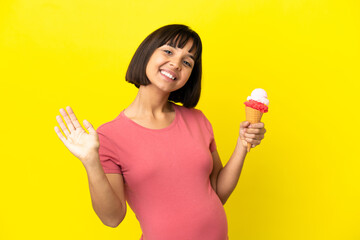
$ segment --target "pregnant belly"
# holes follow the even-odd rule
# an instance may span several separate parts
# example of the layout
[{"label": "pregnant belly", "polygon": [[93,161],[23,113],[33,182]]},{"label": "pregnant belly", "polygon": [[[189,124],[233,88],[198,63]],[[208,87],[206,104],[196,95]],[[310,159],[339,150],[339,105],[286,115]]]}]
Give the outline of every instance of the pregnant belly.
[{"label": "pregnant belly", "polygon": [[205,201],[198,201],[194,200],[185,204],[179,203],[175,203],[162,206],[162,209],[157,212],[152,212],[152,215],[139,219],[143,234],[142,240],[166,240],[170,239],[177,240],[191,240],[196,239],[219,240],[227,240],[228,227],[225,210],[217,196],[213,194],[211,198],[207,197]]}]

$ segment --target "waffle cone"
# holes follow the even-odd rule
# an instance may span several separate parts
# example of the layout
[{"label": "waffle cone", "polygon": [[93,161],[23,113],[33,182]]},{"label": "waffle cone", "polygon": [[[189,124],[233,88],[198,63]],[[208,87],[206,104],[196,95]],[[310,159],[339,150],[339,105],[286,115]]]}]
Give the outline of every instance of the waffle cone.
[{"label": "waffle cone", "polygon": [[[255,123],[259,123],[261,120],[263,113],[260,111],[247,106],[245,107],[246,115],[246,121],[250,122],[251,124]],[[251,143],[247,143],[247,152],[249,152],[251,148]]]}]

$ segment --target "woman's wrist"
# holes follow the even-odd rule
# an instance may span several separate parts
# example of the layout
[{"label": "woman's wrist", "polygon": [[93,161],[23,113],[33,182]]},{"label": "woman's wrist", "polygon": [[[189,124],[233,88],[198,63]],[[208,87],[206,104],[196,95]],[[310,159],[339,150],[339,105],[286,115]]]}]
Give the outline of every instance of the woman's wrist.
[{"label": "woman's wrist", "polygon": [[99,155],[97,152],[96,154],[92,154],[87,157],[86,158],[82,160],[82,162],[84,166],[87,171],[90,171],[94,169],[102,168],[102,167],[100,163]]},{"label": "woman's wrist", "polygon": [[239,135],[237,142],[237,144],[236,148],[241,152],[243,152],[247,153],[247,143],[246,141],[241,139]]}]

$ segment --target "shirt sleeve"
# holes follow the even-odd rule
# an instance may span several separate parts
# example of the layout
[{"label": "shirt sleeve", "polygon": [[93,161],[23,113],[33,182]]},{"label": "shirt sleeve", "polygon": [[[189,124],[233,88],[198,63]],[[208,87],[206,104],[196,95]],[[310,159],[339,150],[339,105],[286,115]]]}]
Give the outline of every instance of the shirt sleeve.
[{"label": "shirt sleeve", "polygon": [[209,148],[211,152],[214,152],[217,148],[215,140],[212,126],[210,122],[204,114],[204,113],[201,112],[205,123],[205,125],[210,134],[210,143]]},{"label": "shirt sleeve", "polygon": [[99,147],[99,154],[100,162],[102,166],[105,173],[118,173],[122,174],[121,166],[119,165],[119,161],[117,158],[116,149],[115,145],[112,140],[107,137],[101,130],[97,129],[96,131],[97,131],[99,139],[100,146]]}]

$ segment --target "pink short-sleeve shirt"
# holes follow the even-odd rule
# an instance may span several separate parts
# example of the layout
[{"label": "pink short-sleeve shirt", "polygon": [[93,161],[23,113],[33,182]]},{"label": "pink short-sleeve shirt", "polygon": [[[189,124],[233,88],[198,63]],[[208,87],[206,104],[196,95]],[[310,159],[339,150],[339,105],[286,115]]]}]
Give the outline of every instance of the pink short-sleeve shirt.
[{"label": "pink short-sleeve shirt", "polygon": [[100,160],[105,173],[111,173],[122,174],[124,179],[126,200],[138,219],[142,230],[141,240],[193,240],[197,239],[216,240],[226,240],[228,228],[225,211],[219,198],[211,186],[210,177],[213,167],[213,161],[211,153],[217,149],[211,124],[200,110],[188,108],[173,104],[175,111],[175,119],[168,127],[161,129],[148,129],[138,124],[126,117],[123,110],[114,120],[103,124],[96,130],[99,136],[100,146],[99,150]]}]

